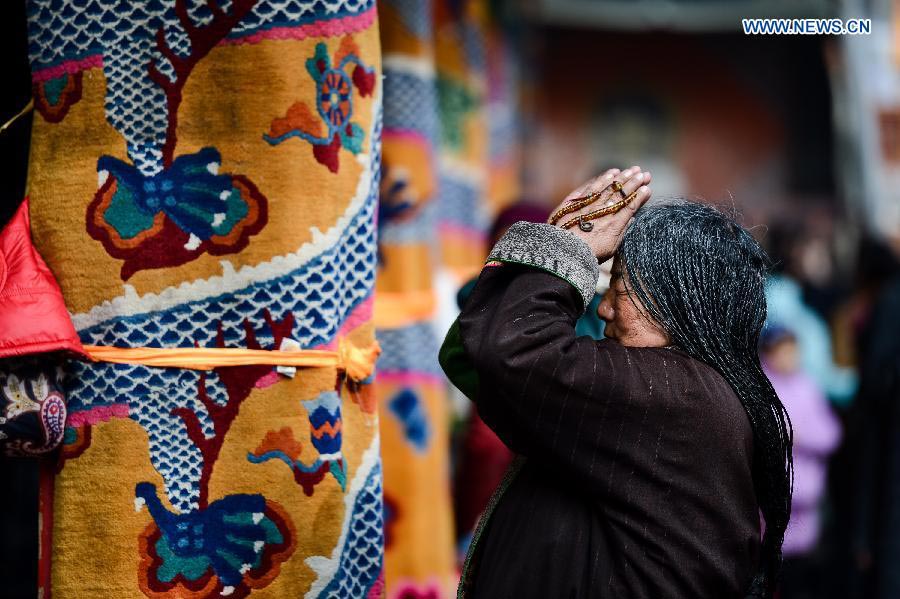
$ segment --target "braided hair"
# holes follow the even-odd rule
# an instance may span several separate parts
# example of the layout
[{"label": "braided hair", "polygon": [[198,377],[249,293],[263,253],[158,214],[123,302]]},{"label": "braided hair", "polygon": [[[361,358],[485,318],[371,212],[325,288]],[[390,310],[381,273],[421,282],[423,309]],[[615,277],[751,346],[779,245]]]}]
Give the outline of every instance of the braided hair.
[{"label": "braided hair", "polygon": [[757,500],[766,524],[762,541],[759,567],[747,596],[770,598],[774,592],[781,566],[781,549],[789,517],[792,488],[792,430],[788,414],[762,370],[758,355],[758,339],[766,317],[764,283],[769,261],[764,251],[753,237],[733,220],[714,208],[693,202],[679,202],[648,205],[639,211],[625,234],[617,254],[633,299],[639,300],[639,308],[666,331],[675,346],[716,369],[731,386],[745,409],[753,430],[754,446],[752,473]]}]

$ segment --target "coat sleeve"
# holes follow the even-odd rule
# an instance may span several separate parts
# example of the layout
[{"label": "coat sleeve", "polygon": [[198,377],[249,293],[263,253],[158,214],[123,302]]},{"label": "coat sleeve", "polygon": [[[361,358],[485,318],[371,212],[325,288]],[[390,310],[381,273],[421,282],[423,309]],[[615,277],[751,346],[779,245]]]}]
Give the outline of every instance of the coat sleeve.
[{"label": "coat sleeve", "polygon": [[62,440],[66,414],[59,364],[63,357],[84,355],[83,349],[67,310],[58,283],[32,244],[27,197],[0,233],[0,454],[16,456],[39,456],[52,451]]},{"label": "coat sleeve", "polygon": [[16,213],[0,234],[0,358],[64,351],[83,356],[83,349],[67,310],[59,287],[52,273],[32,244],[27,197]]},{"label": "coat sleeve", "polygon": [[616,380],[616,358],[590,337],[576,337],[574,325],[593,296],[599,266],[587,245],[565,231],[546,225],[517,223],[495,247],[470,298],[441,350],[441,362],[449,376],[474,400],[483,419],[513,451],[525,455],[539,455],[576,466],[584,450],[593,451],[594,438],[589,440],[585,422],[601,418],[606,403],[621,393]]}]

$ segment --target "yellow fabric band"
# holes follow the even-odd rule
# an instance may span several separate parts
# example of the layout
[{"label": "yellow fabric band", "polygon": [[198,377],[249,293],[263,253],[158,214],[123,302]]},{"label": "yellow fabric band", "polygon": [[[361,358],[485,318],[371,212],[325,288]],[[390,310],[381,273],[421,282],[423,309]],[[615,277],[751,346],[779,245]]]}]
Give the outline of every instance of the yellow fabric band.
[{"label": "yellow fabric band", "polygon": [[433,289],[420,291],[398,292],[380,292],[376,294],[374,307],[373,320],[377,328],[399,328],[430,319],[434,316],[437,307],[437,303]]},{"label": "yellow fabric band", "polygon": [[125,348],[110,346],[85,345],[84,350],[92,361],[125,364],[138,364],[151,367],[208,370],[220,367],[260,365],[307,367],[334,367],[344,372],[353,380],[358,382],[367,379],[374,371],[375,363],[381,350],[377,341],[362,349],[345,339],[339,339],[337,351],[323,350],[301,350],[289,351],[236,348]]}]

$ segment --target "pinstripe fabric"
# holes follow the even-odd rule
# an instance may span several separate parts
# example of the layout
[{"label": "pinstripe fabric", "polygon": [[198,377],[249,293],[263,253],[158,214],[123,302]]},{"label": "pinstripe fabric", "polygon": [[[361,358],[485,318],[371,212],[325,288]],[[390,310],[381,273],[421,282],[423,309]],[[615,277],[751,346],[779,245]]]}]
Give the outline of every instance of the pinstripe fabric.
[{"label": "pinstripe fabric", "polygon": [[[740,403],[724,379],[710,367],[672,348],[627,348],[614,341],[575,337],[574,326],[585,304],[579,292],[565,280],[547,272],[515,263],[484,270],[458,322],[462,351],[453,354],[477,372],[479,386],[474,399],[483,418],[512,449],[529,459],[498,503],[477,546],[466,597],[523,597],[710,598],[743,597],[754,571],[759,547],[759,519],[751,475],[752,429]],[[445,363],[452,379],[463,365]]]}]

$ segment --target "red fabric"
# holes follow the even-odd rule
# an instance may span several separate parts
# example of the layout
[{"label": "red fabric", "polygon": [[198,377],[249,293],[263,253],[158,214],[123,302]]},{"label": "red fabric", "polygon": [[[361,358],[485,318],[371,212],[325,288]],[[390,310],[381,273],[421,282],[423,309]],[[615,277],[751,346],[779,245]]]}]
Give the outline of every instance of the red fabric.
[{"label": "red fabric", "polygon": [[54,276],[32,244],[27,197],[16,213],[0,234],[0,358],[57,351],[68,351],[84,355],[82,347],[67,310],[59,287]]},{"label": "red fabric", "polygon": [[502,479],[514,455],[497,436],[482,420],[473,405],[461,449],[460,461],[455,482],[456,515],[458,534],[462,536],[472,532],[481,514],[486,507],[495,489]]}]

